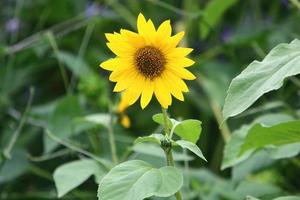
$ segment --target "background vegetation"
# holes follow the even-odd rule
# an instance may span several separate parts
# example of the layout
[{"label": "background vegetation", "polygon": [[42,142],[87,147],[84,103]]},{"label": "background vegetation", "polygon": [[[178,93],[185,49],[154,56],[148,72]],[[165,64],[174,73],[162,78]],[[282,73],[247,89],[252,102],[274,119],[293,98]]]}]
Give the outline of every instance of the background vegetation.
[{"label": "background vegetation", "polygon": [[[98,67],[100,62],[113,55],[106,46],[104,33],[117,31],[121,28],[136,30],[135,20],[140,11],[157,25],[165,19],[171,19],[174,33],[182,30],[186,31],[185,41],[180,45],[195,48],[191,56],[197,62],[191,69],[197,76],[197,80],[189,83],[190,93],[186,94],[184,104],[175,100],[169,110],[172,116],[179,119],[194,118],[202,121],[202,134],[198,144],[207,160],[207,163],[186,152],[178,151],[175,157],[183,170],[185,176],[183,192],[186,199],[219,200],[224,199],[237,200],[244,199],[249,195],[264,199],[272,199],[279,196],[300,194],[300,178],[299,142],[284,149],[261,150],[243,160],[235,160],[235,156],[222,153],[237,144],[229,136],[238,135],[256,121],[272,124],[276,122],[299,118],[299,92],[300,82],[297,76],[288,78],[283,87],[262,97],[251,108],[239,115],[230,119],[219,128],[222,121],[222,108],[230,81],[255,59],[262,60],[269,51],[279,43],[289,43],[294,39],[299,37],[300,5],[298,1],[276,0],[206,0],[123,0],[101,0],[97,1],[79,0],[1,0],[0,5],[0,116],[0,148],[1,152],[0,167],[0,199],[57,199],[57,192],[53,178],[54,171],[63,164],[82,158],[91,157],[95,159],[111,160],[111,151],[107,132],[113,129],[117,143],[117,153],[119,161],[138,158],[162,166],[165,161],[158,149],[149,144],[133,145],[133,141],[137,137],[161,130],[151,119],[153,114],[161,112],[157,102],[153,101],[143,112],[137,104],[120,113],[116,112],[120,96],[112,93],[113,84],[108,81],[108,73]],[[96,199],[97,186],[91,173],[72,167],[69,176],[81,179],[70,188],[78,187],[61,197],[67,199]],[[128,116],[132,125],[128,128],[121,125],[122,120],[126,120]]]}]

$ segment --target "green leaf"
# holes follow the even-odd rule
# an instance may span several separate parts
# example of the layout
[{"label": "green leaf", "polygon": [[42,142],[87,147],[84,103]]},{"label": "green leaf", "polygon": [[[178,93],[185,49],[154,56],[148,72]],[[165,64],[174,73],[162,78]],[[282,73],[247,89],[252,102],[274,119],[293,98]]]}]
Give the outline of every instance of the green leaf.
[{"label": "green leaf", "polygon": [[[24,149],[15,148],[12,152],[12,158],[7,160],[3,158],[2,163],[0,161],[0,185],[6,182],[13,180],[26,172],[27,169],[28,171],[29,163],[27,159],[27,156]],[[1,152],[0,152],[1,154],[3,153]]]},{"label": "green leaf", "polygon": [[93,72],[88,65],[83,59],[79,57],[74,55],[67,52],[60,51],[57,56],[60,61],[61,62],[65,64],[68,69],[72,71],[77,77],[85,77],[90,75],[94,73]]},{"label": "green leaf", "polygon": [[[200,137],[202,129],[201,125],[201,121],[193,119],[190,119],[182,121],[178,121],[174,119],[170,118],[168,118],[168,123],[169,127],[167,128],[171,129],[171,134],[173,134],[173,132],[179,136],[183,139],[191,142],[196,143]],[[156,114],[152,117],[154,121],[161,125],[165,125],[164,124],[163,114],[161,113],[157,114]]]},{"label": "green leaf", "polygon": [[80,185],[90,177],[90,176],[95,175],[96,179],[100,180],[103,176],[105,172],[104,171],[97,163],[97,162],[91,159],[84,159],[82,160],[74,161],[60,166],[56,169],[53,175],[55,183],[56,188],[58,192],[58,196],[59,198],[63,196],[75,188]]},{"label": "green leaf", "polygon": [[265,148],[271,158],[275,159],[290,158],[295,156],[299,154],[300,152],[300,143],[293,143],[291,144],[281,145],[280,147],[272,145],[268,146]]},{"label": "green leaf", "polygon": [[[152,116],[153,121],[154,121],[159,124],[164,126],[164,118],[162,113],[159,113]],[[167,122],[168,120],[169,129],[171,129],[173,125],[173,123],[170,118],[168,118]]]},{"label": "green leaf", "polygon": [[207,5],[204,10],[203,16],[201,19],[200,28],[201,38],[204,39],[207,37],[211,29],[213,29],[218,23],[221,19],[223,15],[226,11],[227,10],[237,2],[237,0],[225,0],[227,1],[221,0],[211,0]]},{"label": "green leaf", "polygon": [[[75,132],[74,127],[75,124],[73,122],[75,119],[82,115],[82,112],[81,108],[79,104],[79,100],[77,96],[66,96],[59,101],[50,117],[48,124],[48,128],[49,130],[60,138],[63,139],[67,138]],[[45,135],[44,139],[45,147],[45,152],[49,152],[55,148],[57,144],[51,140]]]},{"label": "green leaf", "polygon": [[[158,146],[151,143],[139,143],[135,145],[134,144],[133,150],[138,153],[143,154],[144,154],[161,158],[165,159],[165,154],[161,147],[158,147]],[[192,156],[181,153],[174,151],[173,153],[174,161],[189,161],[193,160],[193,158]]]},{"label": "green leaf", "polygon": [[229,87],[225,101],[223,112],[224,120],[241,113],[249,107],[258,99],[264,94],[273,90],[279,89],[283,84],[284,79],[288,77],[296,75],[300,73],[300,41],[296,39],[289,44],[284,43],[277,46],[260,62],[256,61],[252,62],[243,72],[233,79]]},{"label": "green leaf", "polygon": [[89,122],[92,123],[104,126],[106,128],[110,127],[109,126],[110,120],[110,115],[105,113],[98,113],[96,114],[92,114],[76,119],[79,121]]},{"label": "green leaf", "polygon": [[175,128],[174,131],[175,133],[183,139],[189,141],[193,143],[196,143],[200,137],[202,129],[201,125],[201,121],[196,120],[192,119],[188,119],[177,123]]},{"label": "green leaf", "polygon": [[161,139],[162,141],[165,137],[161,134],[152,134],[149,136],[139,137],[134,141],[134,145],[135,144],[146,142],[151,142],[156,143],[160,145],[161,143]]},{"label": "green leaf", "polygon": [[262,148],[268,145],[280,145],[300,142],[300,120],[297,121],[287,122],[276,125],[269,127],[265,127],[260,124],[257,124],[249,130],[249,132],[246,137],[240,151],[240,154],[242,154],[249,150],[257,149]]},{"label": "green leaf", "polygon": [[285,197],[280,197],[273,199],[276,200],[300,200],[300,197],[298,196],[283,196]]},{"label": "green leaf", "polygon": [[230,167],[239,163],[249,158],[252,153],[252,151],[247,152],[242,155],[239,154],[241,148],[247,135],[249,130],[256,124],[263,124],[266,126],[271,126],[284,122],[292,121],[295,119],[294,118],[288,115],[282,114],[268,114],[260,117],[255,120],[250,124],[242,126],[241,128],[234,131],[231,136],[229,141],[226,144],[224,149],[222,165],[221,169],[224,169]]},{"label": "green leaf", "polygon": [[197,145],[189,141],[181,140],[177,140],[179,141],[174,142],[183,148],[185,148],[189,150],[195,154],[202,159],[206,161],[207,161],[205,157],[203,156],[202,152]]},{"label": "green leaf", "polygon": [[177,169],[173,167],[163,167],[158,169],[147,163],[143,161],[137,160],[132,160],[120,164],[114,167],[101,181],[99,185],[98,194],[98,200],[139,200],[144,199],[148,197],[154,196],[165,197],[170,196],[177,192],[181,187],[183,183],[183,178],[181,172]]}]

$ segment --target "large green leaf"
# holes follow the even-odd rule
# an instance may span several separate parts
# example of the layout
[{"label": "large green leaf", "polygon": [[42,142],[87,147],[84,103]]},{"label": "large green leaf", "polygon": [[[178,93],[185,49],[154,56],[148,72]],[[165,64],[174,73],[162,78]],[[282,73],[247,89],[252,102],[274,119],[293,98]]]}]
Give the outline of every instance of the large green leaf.
[{"label": "large green leaf", "polygon": [[[249,130],[256,124],[264,124],[264,126],[271,126],[284,122],[292,121],[295,119],[294,118],[288,115],[282,114],[268,114],[260,117],[255,120],[251,123],[247,125],[242,126],[240,129],[235,130],[232,134],[230,139],[226,145],[225,144],[223,159],[221,168],[224,169],[228,167],[230,167],[239,163],[247,159],[251,155],[253,151],[248,151],[241,155],[239,153]],[[270,154],[276,150],[276,152],[278,147],[273,149],[269,149]],[[296,148],[294,150],[298,152]],[[284,147],[279,147],[282,148],[286,148]]]},{"label": "large green leaf", "polygon": [[227,1],[221,0],[210,0],[204,10],[203,17],[201,18],[200,29],[201,36],[202,38],[206,38],[211,30],[215,27],[220,20],[227,9],[228,9],[238,1],[236,0],[225,0]]},{"label": "large green leaf", "polygon": [[283,84],[284,79],[291,76],[296,75],[300,73],[300,41],[296,39],[289,44],[281,44],[275,47],[261,62],[255,61],[250,64],[243,72],[233,79],[228,90],[223,111],[224,120],[241,113],[249,107],[258,99],[264,94],[273,90],[279,89]]},{"label": "large green leaf", "polygon": [[[298,196],[282,196],[284,197],[279,197],[272,200],[300,200],[300,197]],[[261,200],[254,197],[250,196],[249,196],[245,199],[248,200]]]},{"label": "large green leaf", "polygon": [[163,167],[158,169],[147,163],[143,161],[137,160],[132,160],[120,164],[113,168],[101,181],[99,185],[98,194],[98,200],[139,200],[144,199],[148,197],[153,196],[165,197],[170,196],[177,192],[181,187],[183,183],[183,178],[181,172],[177,169],[173,167]]},{"label": "large green leaf", "polygon": [[190,150],[192,152],[202,159],[206,161],[207,161],[202,152],[197,145],[189,141],[181,140],[176,141],[175,143],[183,148]]},{"label": "large green leaf", "polygon": [[257,124],[250,129],[245,139],[239,154],[242,154],[247,151],[250,150],[262,148],[269,145],[281,145],[300,142],[300,120],[297,121],[287,122],[276,125],[269,127],[265,127],[260,124]]},{"label": "large green leaf", "polygon": [[84,159],[82,160],[74,161],[60,166],[56,169],[53,175],[55,183],[58,193],[58,197],[61,197],[81,184],[89,178],[90,176],[95,175],[95,176],[99,181],[105,172],[104,171],[97,163],[97,162],[91,159]]}]

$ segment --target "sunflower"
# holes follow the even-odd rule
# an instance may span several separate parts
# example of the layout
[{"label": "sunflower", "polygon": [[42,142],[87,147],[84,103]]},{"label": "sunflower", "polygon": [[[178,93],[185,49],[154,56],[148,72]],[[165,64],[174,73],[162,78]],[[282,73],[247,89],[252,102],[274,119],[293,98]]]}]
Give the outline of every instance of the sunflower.
[{"label": "sunflower", "polygon": [[184,32],[180,32],[173,36],[171,36],[172,29],[170,24],[170,20],[165,21],[156,29],[150,18],[147,22],[143,15],[139,14],[137,21],[137,27],[138,33],[133,32],[122,28],[119,33],[109,33],[105,34],[108,41],[107,46],[117,56],[100,64],[101,67],[112,72],[109,77],[109,81],[116,82],[113,92],[123,92],[124,101],[129,105],[135,103],[141,95],[140,104],[143,110],[147,106],[154,95],[164,109],[171,105],[172,95],[179,100],[184,101],[183,92],[188,92],[188,88],[183,79],[188,80],[192,80],[196,77],[185,68],[194,64],[194,61],[186,57],[193,49],[189,48],[177,47],[184,35]]}]

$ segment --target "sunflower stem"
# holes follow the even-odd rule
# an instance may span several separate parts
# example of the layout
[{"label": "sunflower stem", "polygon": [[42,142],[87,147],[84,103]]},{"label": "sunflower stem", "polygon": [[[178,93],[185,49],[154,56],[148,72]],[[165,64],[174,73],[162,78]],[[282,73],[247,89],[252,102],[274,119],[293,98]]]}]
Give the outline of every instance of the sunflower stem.
[{"label": "sunflower stem", "polygon": [[[165,145],[163,148],[164,151],[166,156],[167,166],[170,166],[175,167],[172,151],[172,144],[170,140],[171,140],[170,135],[170,130],[168,126],[168,118],[167,109],[163,108],[162,107],[162,111],[164,122],[164,129],[167,142],[170,145]],[[179,189],[179,191],[175,193],[176,200],[182,200],[182,195],[180,191]]]}]

